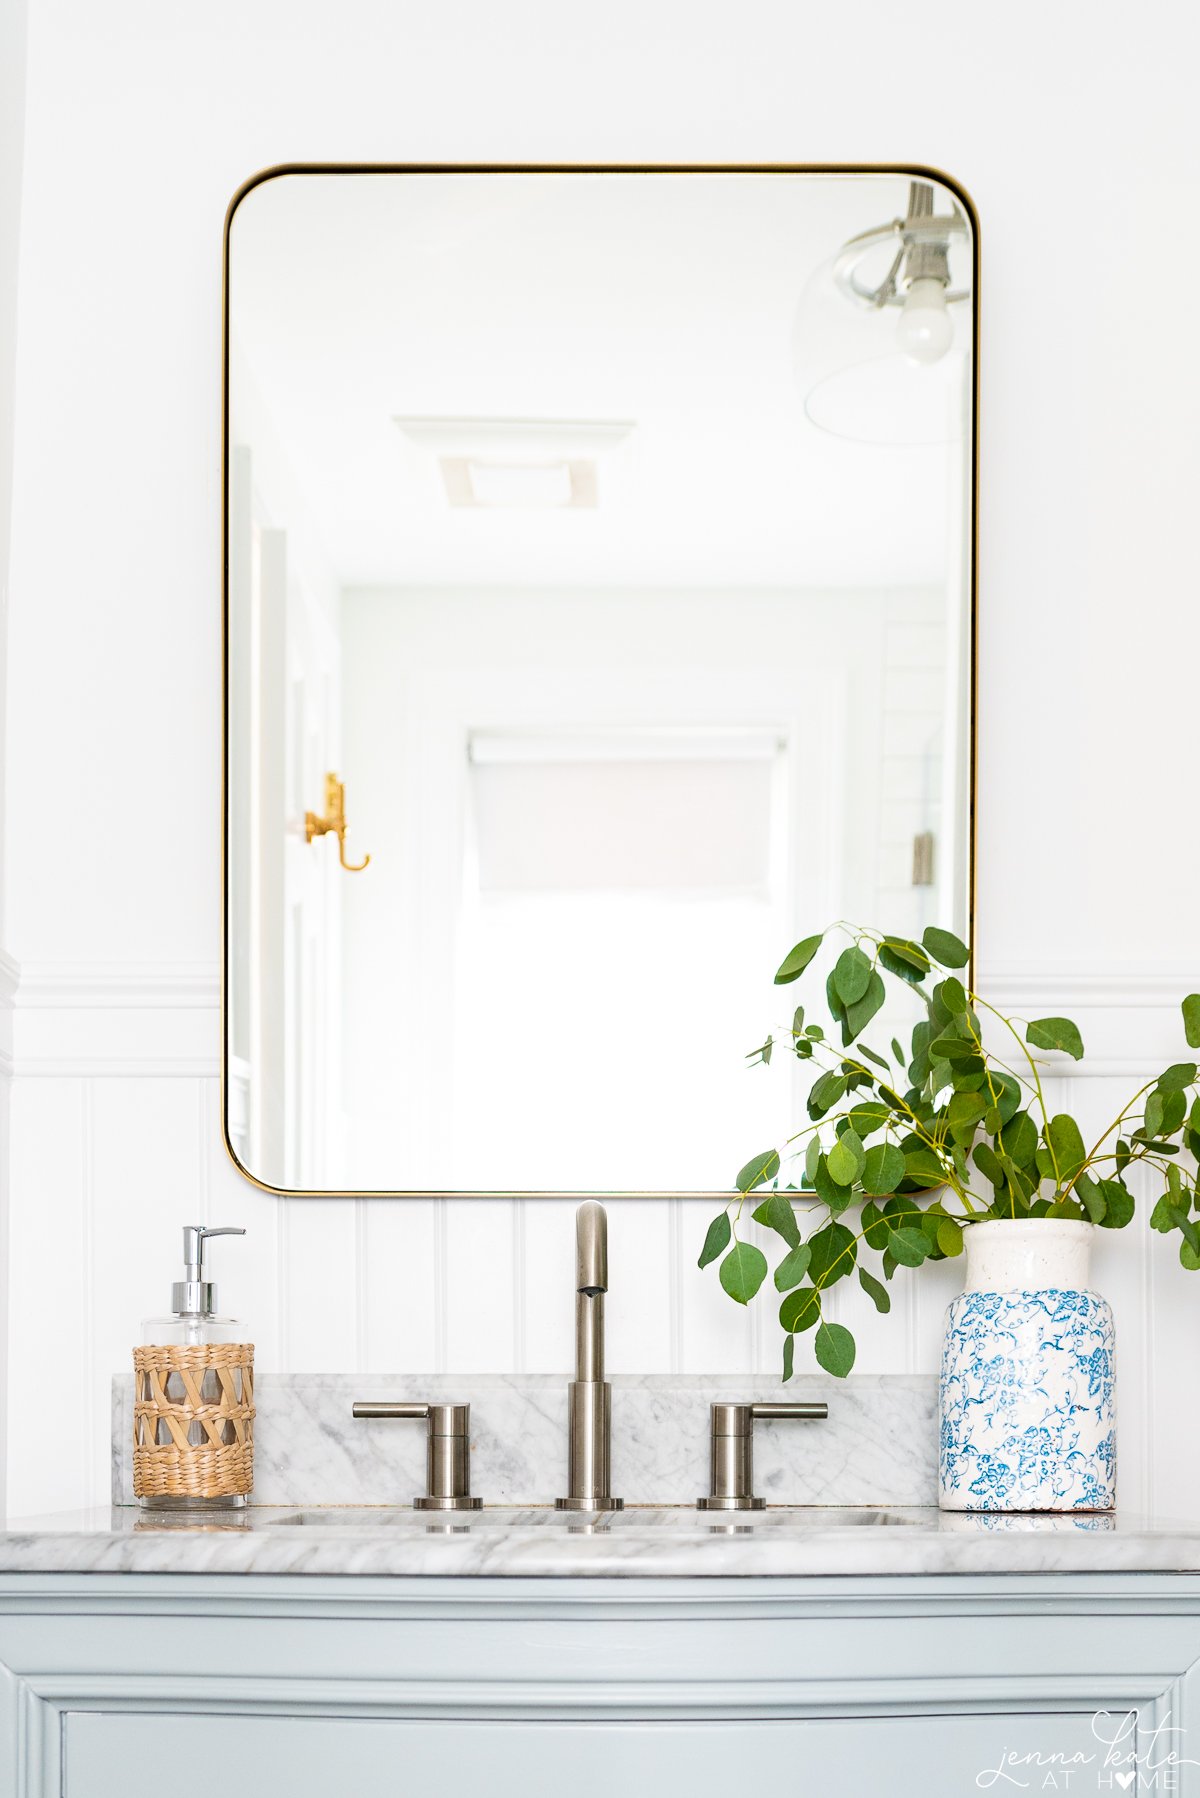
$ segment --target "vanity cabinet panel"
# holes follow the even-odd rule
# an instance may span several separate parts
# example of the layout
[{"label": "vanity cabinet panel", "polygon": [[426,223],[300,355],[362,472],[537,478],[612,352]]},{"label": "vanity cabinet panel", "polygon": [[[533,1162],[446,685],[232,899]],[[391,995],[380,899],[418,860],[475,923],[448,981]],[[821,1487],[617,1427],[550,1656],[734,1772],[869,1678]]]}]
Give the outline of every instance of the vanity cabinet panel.
[{"label": "vanity cabinet panel", "polygon": [[1096,1759],[1090,1713],[836,1718],[795,1721],[564,1722],[392,1721],[184,1714],[158,1715],[76,1712],[65,1718],[63,1798],[211,1798],[341,1798],[426,1798],[440,1791],[507,1798],[640,1798],[641,1794],[686,1790],[691,1798],[722,1798],[747,1787],[822,1798],[838,1792],[885,1792],[897,1798],[961,1798],[1009,1755]]},{"label": "vanity cabinet panel", "polygon": [[[491,1798],[641,1798],[663,1790],[714,1798],[745,1788],[801,1798],[882,1793],[949,1798],[980,1790],[1142,1790],[1200,1797],[1200,1575],[1109,1575],[654,1579],[377,1578],[84,1573],[0,1575],[0,1798],[414,1798],[447,1791]],[[1094,1727],[1100,1712],[1126,1755],[1194,1740],[1193,1764],[1153,1783],[1103,1783],[1104,1745]]]}]

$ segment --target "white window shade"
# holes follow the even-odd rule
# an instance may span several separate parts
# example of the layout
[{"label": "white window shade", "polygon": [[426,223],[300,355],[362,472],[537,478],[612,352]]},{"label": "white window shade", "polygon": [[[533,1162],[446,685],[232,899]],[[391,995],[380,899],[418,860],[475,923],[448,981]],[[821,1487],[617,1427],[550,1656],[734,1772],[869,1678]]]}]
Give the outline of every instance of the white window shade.
[{"label": "white window shade", "polygon": [[787,1082],[751,1078],[744,1060],[770,1018],[770,983],[783,937],[781,835],[772,818],[783,810],[783,748],[778,731],[612,731],[478,734],[471,739],[472,842],[465,871],[457,995],[453,1182],[493,1190],[722,1190],[729,1187],[751,1141],[773,1141],[786,1126]]},{"label": "white window shade", "polygon": [[614,892],[709,895],[766,892],[770,883],[772,789],[779,744],[764,732],[752,737],[695,733],[659,741],[617,734],[594,740],[476,738],[472,739],[472,790],[479,893]]}]

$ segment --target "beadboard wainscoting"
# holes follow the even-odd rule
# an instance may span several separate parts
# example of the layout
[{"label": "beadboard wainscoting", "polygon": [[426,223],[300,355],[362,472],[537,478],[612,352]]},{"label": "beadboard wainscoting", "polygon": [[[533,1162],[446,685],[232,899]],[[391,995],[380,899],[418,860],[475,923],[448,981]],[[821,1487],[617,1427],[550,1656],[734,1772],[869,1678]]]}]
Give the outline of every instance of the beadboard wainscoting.
[{"label": "beadboard wainscoting", "polygon": [[[572,1355],[573,1206],[544,1200],[278,1200],[247,1183],[227,1159],[220,1136],[219,1017],[216,970],[192,966],[30,967],[21,974],[13,1023],[9,1510],[17,1515],[106,1502],[109,1484],[110,1376],[126,1368],[143,1316],[163,1311],[177,1268],[180,1226],[186,1221],[245,1224],[247,1238],[220,1244],[214,1267],[224,1309],[244,1319],[267,1371],[462,1374],[467,1399],[471,1373],[568,1373]],[[1122,1507],[1188,1513],[1200,1478],[1200,1451],[1187,1396],[1200,1345],[1200,1278],[1182,1273],[1171,1244],[1150,1237],[1143,1213],[1129,1232],[1101,1239],[1093,1271],[1117,1313]],[[712,1208],[706,1201],[610,1201],[609,1365],[613,1374],[774,1374],[781,1341],[770,1299],[741,1312],[695,1264]],[[1137,1082],[1182,1052],[1177,1000],[1199,983],[1185,974],[1074,971],[1068,975],[995,969],[986,990],[1029,1016],[1060,1010],[1078,1018],[1089,1053],[1080,1071],[1053,1079],[1051,1104],[1070,1103],[1098,1135]],[[959,1268],[950,1264],[896,1277],[892,1317],[877,1318],[857,1288],[838,1291],[836,1303],[859,1336],[858,1373],[927,1374],[936,1372],[944,1309],[959,1286]]]}]

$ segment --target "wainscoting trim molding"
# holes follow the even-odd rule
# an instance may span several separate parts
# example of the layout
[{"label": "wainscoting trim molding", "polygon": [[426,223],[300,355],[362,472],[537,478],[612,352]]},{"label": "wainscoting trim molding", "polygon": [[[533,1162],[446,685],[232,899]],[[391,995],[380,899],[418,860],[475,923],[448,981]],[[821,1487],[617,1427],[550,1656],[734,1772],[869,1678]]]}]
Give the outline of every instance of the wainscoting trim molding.
[{"label": "wainscoting trim molding", "polygon": [[95,1009],[120,1010],[161,1009],[214,1009],[220,1002],[220,972],[217,963],[166,963],[123,964],[115,963],[25,963],[17,990],[18,1009]]},{"label": "wainscoting trim molding", "polygon": [[1106,964],[1102,967],[1018,967],[1000,964],[980,970],[976,987],[1001,1009],[1024,1013],[1052,1005],[1113,1009],[1173,1009],[1191,992],[1200,991],[1200,966],[1176,970],[1158,968],[1141,970],[1135,967]]}]

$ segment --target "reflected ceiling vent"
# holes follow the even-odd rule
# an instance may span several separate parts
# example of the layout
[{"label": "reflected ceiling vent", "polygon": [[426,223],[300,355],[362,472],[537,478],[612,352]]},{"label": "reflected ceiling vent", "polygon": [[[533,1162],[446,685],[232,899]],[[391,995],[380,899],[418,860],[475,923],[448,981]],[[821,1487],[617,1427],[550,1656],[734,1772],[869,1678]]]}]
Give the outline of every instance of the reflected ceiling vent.
[{"label": "reflected ceiling vent", "polygon": [[550,510],[597,509],[601,496],[600,464],[618,452],[636,430],[632,422],[604,421],[396,417],[394,421],[408,442],[436,462],[449,505],[457,509]]}]

